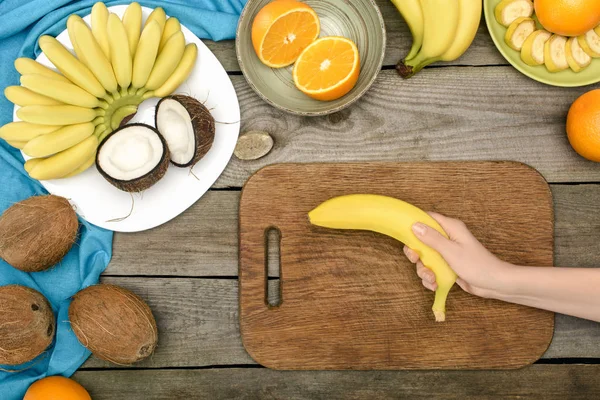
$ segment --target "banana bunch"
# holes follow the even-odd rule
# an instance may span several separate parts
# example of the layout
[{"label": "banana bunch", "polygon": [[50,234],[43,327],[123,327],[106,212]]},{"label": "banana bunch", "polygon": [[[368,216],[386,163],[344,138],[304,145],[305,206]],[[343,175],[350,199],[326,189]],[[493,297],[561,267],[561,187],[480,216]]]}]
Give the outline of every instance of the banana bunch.
[{"label": "banana bunch", "polygon": [[474,39],[480,22],[482,10],[482,0],[391,0],[398,10],[408,25],[413,38],[413,43],[409,53],[404,60],[399,62],[396,67],[399,74],[404,78],[409,78],[426,66],[438,61],[450,61],[458,59],[469,47]]},{"label": "banana bunch", "polygon": [[42,180],[64,178],[79,174],[94,164],[96,151],[101,141],[122,123],[123,118],[136,113],[138,104],[151,97],[164,97],[172,93],[191,73],[197,57],[197,45],[186,43],[177,18],[167,18],[163,8],[155,8],[142,27],[142,8],[136,1],[128,6],[122,20],[115,14],[109,12],[104,3],[98,2],[92,7],[91,28],[77,15],[71,15],[67,21],[67,30],[76,57],[53,36],[39,37],[39,46],[59,72],[54,71],[29,58],[17,58],[14,66],[20,74],[20,86],[10,86],[5,89],[6,99],[19,106],[16,114],[21,121],[9,123],[0,128],[0,137],[32,158],[25,163],[25,169],[32,178]]},{"label": "banana bunch", "polygon": [[438,287],[435,293],[435,299],[432,308],[436,321],[441,322],[445,321],[445,306],[447,297],[456,280],[457,276],[439,253],[422,243],[412,232],[411,228],[415,222],[425,223],[438,231],[445,236],[447,236],[442,227],[428,214],[420,209],[408,203],[391,197],[367,194],[356,194],[336,197],[328,200],[309,212],[309,219],[311,224],[322,227],[336,229],[366,230],[380,233],[391,237],[403,243],[418,253],[423,264],[431,269],[435,274]]}]

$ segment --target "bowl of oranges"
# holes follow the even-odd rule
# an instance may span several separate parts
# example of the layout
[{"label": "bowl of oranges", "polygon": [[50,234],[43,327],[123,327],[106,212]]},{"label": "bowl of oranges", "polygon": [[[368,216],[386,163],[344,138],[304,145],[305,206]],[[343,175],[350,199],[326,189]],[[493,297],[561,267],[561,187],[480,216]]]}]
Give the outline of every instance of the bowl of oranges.
[{"label": "bowl of oranges", "polygon": [[496,46],[504,57],[518,70],[533,79],[553,86],[571,87],[589,85],[600,81],[600,46],[600,1],[596,0],[484,0],[484,11],[489,32]]},{"label": "bowl of oranges", "polygon": [[309,0],[302,2],[295,0],[249,0],[243,11],[238,25],[236,39],[236,53],[241,70],[252,89],[264,100],[275,107],[290,113],[306,116],[326,115],[344,109],[359,99],[374,82],[382,66],[385,50],[386,38],[383,18],[374,0],[355,0],[351,2],[336,0]]}]

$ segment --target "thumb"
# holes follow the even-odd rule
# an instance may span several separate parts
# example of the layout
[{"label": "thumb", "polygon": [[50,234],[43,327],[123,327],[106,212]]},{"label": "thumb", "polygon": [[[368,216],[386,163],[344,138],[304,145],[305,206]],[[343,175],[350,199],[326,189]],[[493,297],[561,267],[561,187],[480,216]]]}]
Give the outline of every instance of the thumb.
[{"label": "thumb", "polygon": [[436,230],[420,222],[416,222],[412,227],[412,230],[416,237],[424,243],[435,250],[443,256],[448,252],[453,244],[453,242],[441,234]]}]

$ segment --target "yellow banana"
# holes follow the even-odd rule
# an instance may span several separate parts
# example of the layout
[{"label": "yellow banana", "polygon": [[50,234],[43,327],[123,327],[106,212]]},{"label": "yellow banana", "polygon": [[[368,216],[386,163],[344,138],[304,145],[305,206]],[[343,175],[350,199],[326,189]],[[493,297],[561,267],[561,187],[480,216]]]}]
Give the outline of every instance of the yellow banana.
[{"label": "yellow banana", "polygon": [[160,29],[161,35],[161,37],[164,30],[166,22],[166,15],[164,9],[161,7],[156,7],[151,13],[146,20],[144,27],[144,28],[149,25],[152,21],[156,21],[158,24]]},{"label": "yellow banana", "polygon": [[166,21],[159,46],[158,52],[160,53],[171,36],[177,32],[181,31],[180,23],[178,19],[174,17],[170,17]]},{"label": "yellow banana", "polygon": [[61,126],[51,125],[32,124],[32,123],[21,121],[15,121],[17,122],[12,122],[0,127],[0,138],[10,141],[29,141],[39,136],[51,133],[61,128]]},{"label": "yellow banana", "polygon": [[128,88],[131,82],[132,74],[132,60],[126,31],[124,25],[116,14],[110,13],[108,20],[108,37],[111,50],[111,62],[114,73],[118,83],[121,88]]},{"label": "yellow banana", "polygon": [[423,43],[421,48],[417,55],[413,58],[397,65],[397,69],[402,77],[407,78],[412,76],[434,60],[439,58],[449,50],[454,40],[457,31],[460,14],[460,7],[459,0],[420,0],[423,14],[424,31],[423,36]]},{"label": "yellow banana", "polygon": [[185,48],[185,39],[182,32],[178,31],[168,40],[163,51],[158,56],[148,79],[144,87],[149,90],[153,90],[159,88],[169,77],[174,72],[180,61]]},{"label": "yellow banana", "polygon": [[15,60],[14,64],[15,68],[21,75],[32,74],[39,74],[55,79],[61,80],[70,83],[71,81],[64,76],[48,68],[34,60],[29,58],[21,57]]},{"label": "yellow banana", "polygon": [[76,14],[72,14],[67,20],[67,31],[74,51],[78,59],[84,64],[89,67],[86,62],[84,55],[79,46],[77,42],[75,31],[75,21],[80,22],[86,24],[80,16]]},{"label": "yellow banana", "polygon": [[162,31],[159,25],[156,21],[152,21],[146,24],[140,38],[133,62],[132,86],[136,88],[140,88],[144,87],[153,68],[155,62]]},{"label": "yellow banana", "polygon": [[403,61],[408,61],[416,56],[422,46],[424,29],[423,14],[421,8],[420,0],[391,0],[406,22],[410,30],[413,41],[412,46],[408,54]]},{"label": "yellow banana", "polygon": [[91,122],[65,126],[53,132],[38,137],[29,141],[23,149],[24,153],[31,157],[46,157],[67,149],[79,143],[92,135],[95,126]]},{"label": "yellow banana", "polygon": [[147,92],[144,96],[144,100],[153,96],[158,97],[164,97],[169,95],[177,89],[188,77],[194,67],[197,56],[197,47],[195,43],[191,43],[186,46],[181,60],[175,70],[161,86],[156,90]]},{"label": "yellow banana", "polygon": [[92,109],[69,105],[53,105],[47,106],[34,105],[23,107],[17,110],[17,117],[23,121],[36,124],[55,125],[68,125],[92,121],[97,115],[96,111]]},{"label": "yellow banana", "polygon": [[20,86],[9,86],[5,88],[4,93],[5,97],[14,104],[21,106],[36,105],[58,105],[62,104],[61,102],[34,92],[27,88]]},{"label": "yellow banana", "polygon": [[23,86],[39,94],[63,103],[89,108],[94,108],[99,106],[100,102],[97,98],[78,86],[58,80],[50,78],[38,74],[22,75],[20,81]]},{"label": "yellow banana", "polygon": [[479,27],[482,13],[482,0],[459,0],[459,8],[460,14],[458,22],[458,27],[453,42],[450,47],[440,58],[443,61],[452,61],[457,59],[464,54],[474,40]]},{"label": "yellow banana", "polygon": [[9,140],[5,141],[11,146],[18,149],[22,150],[27,143],[26,141],[7,141]]},{"label": "yellow banana", "polygon": [[75,176],[85,171],[93,165],[95,164],[96,151],[95,153],[94,151],[93,155],[80,166],[70,173],[64,176],[64,178],[67,178]]},{"label": "yellow banana", "polygon": [[398,240],[419,253],[421,261],[434,272],[438,287],[435,293],[435,300],[432,308],[436,321],[445,321],[445,305],[447,296],[457,277],[453,271],[439,253],[422,243],[412,232],[412,225],[417,222],[421,222],[435,229],[447,237],[441,226],[429,215],[413,205],[394,198],[376,195],[364,195],[360,194],[336,197],[323,203],[309,213],[309,219],[311,224],[323,227],[337,229],[367,230],[377,232],[394,238]]},{"label": "yellow banana", "polygon": [[39,44],[43,52],[59,71],[73,83],[87,91],[96,97],[101,98],[105,96],[106,92],[104,88],[88,68],[80,61],[76,58],[59,42],[53,37],[45,35],[39,38]]},{"label": "yellow banana", "polygon": [[31,158],[24,163],[24,167],[25,171],[29,174],[34,167],[44,160],[43,158]]},{"label": "yellow banana", "polygon": [[98,146],[98,139],[92,135],[83,141],[68,149],[40,161],[36,162],[34,166],[30,168],[29,174],[32,178],[40,180],[59,179],[73,172],[89,159],[95,153]]},{"label": "yellow banana", "polygon": [[103,2],[96,2],[92,8],[91,15],[91,31],[94,37],[105,56],[108,60],[110,57],[110,48],[108,40],[107,27],[108,18],[109,12],[107,8]]},{"label": "yellow banana", "polygon": [[142,20],[142,10],[140,4],[136,2],[132,2],[127,8],[123,16],[123,20],[122,21],[125,27],[127,34],[130,51],[132,58],[135,54],[138,42],[140,37]]},{"label": "yellow banana", "polygon": [[75,34],[75,39],[84,59],[86,64],[97,79],[108,92],[115,92],[117,89],[117,82],[109,59],[106,57],[91,31],[83,21],[76,20],[72,23]]}]

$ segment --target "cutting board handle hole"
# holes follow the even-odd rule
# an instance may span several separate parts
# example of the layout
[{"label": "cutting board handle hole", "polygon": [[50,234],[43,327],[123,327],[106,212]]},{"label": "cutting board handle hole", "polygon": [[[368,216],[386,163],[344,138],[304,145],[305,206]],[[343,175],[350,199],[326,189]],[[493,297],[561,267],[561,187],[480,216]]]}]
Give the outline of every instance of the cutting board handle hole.
[{"label": "cutting board handle hole", "polygon": [[279,307],[282,302],[281,268],[281,256],[280,251],[281,237],[281,233],[279,229],[274,227],[270,227],[265,232],[265,256],[266,264],[265,266],[267,278],[265,297],[266,304],[270,307]]}]

